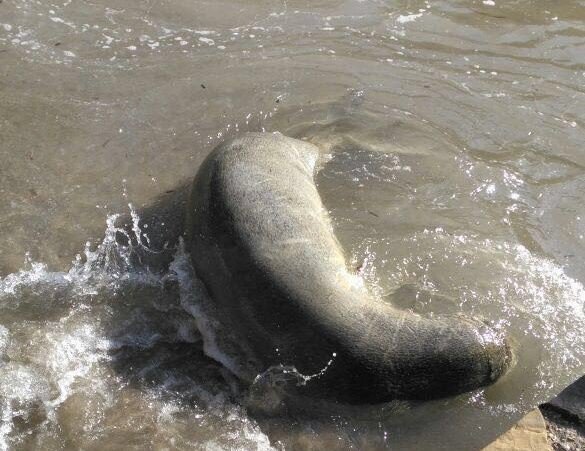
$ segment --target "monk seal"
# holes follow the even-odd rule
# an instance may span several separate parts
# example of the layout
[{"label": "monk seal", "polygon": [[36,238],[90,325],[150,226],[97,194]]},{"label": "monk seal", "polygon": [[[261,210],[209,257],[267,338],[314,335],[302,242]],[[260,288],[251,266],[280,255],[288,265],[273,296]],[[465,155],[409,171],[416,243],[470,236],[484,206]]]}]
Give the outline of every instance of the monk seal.
[{"label": "monk seal", "polygon": [[281,365],[315,376],[297,388],[301,394],[339,400],[350,403],[375,403],[398,399],[430,399],[462,393],[493,383],[507,370],[512,357],[508,342],[479,320],[461,317],[427,318],[398,309],[374,296],[354,273],[349,270],[314,182],[319,150],[315,145],[276,133],[249,133],[217,146],[202,164],[195,178],[187,213],[187,244],[196,273],[202,279],[216,308],[219,321],[247,351],[247,365],[237,370],[239,377],[249,382],[271,367]]}]

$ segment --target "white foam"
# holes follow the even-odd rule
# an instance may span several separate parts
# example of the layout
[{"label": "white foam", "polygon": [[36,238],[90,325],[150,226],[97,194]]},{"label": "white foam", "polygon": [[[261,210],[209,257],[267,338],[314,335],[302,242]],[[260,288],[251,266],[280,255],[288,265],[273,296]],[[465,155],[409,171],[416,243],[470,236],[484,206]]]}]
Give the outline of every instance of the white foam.
[{"label": "white foam", "polygon": [[401,15],[399,15],[396,20],[399,23],[404,24],[406,23],[413,22],[417,19],[423,16],[422,12],[417,14]]},{"label": "white foam", "polygon": [[6,351],[10,343],[10,331],[5,326],[1,325],[0,326],[0,363],[3,358]]},{"label": "white foam", "polygon": [[209,45],[210,46],[211,46],[215,45],[215,41],[212,39],[203,37],[199,37],[199,41],[200,41]]},{"label": "white foam", "polygon": [[169,267],[170,273],[176,275],[180,290],[180,301],[183,308],[195,318],[197,326],[203,337],[204,341],[204,352],[210,357],[219,362],[233,373],[237,375],[241,374],[240,365],[235,357],[226,353],[226,350],[221,347],[218,342],[221,327],[214,317],[210,303],[205,301],[209,299],[208,295],[202,283],[196,276],[193,268],[190,262],[190,258],[185,249],[183,240],[181,239],[176,253],[172,262]]}]

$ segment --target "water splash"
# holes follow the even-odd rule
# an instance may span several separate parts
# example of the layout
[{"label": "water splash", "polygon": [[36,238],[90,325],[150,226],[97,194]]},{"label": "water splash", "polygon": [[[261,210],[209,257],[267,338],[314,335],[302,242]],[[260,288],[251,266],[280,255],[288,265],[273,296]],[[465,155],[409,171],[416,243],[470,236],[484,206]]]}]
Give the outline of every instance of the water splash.
[{"label": "water splash", "polygon": [[[120,399],[130,396],[134,403],[145,403],[153,424],[167,424],[172,417],[174,428],[188,423],[205,427],[210,415],[215,418],[216,435],[208,444],[223,442],[222,437],[246,432],[234,442],[244,447],[254,444],[260,449],[270,449],[269,441],[253,422],[227,400],[224,383],[219,365],[211,367],[213,376],[199,380],[197,374],[203,367],[186,374],[184,368],[171,371],[167,367],[183,354],[197,365],[210,365],[198,355],[202,340],[199,329],[206,331],[205,352],[229,367],[230,359],[221,353],[212,333],[218,325],[203,315],[199,302],[207,295],[194,273],[182,241],[178,246],[168,272],[157,273],[142,264],[141,256],[158,252],[152,249],[137,212],[129,203],[131,225],[126,228],[118,225],[120,214],[107,215],[104,237],[97,246],[86,245],[67,271],[51,271],[46,264],[32,261],[27,255],[24,269],[0,279],[0,310],[4,324],[0,325],[0,449],[9,449],[15,446],[28,446],[30,438],[57,434],[64,415],[72,408],[77,413],[66,422],[74,425],[79,423],[85,440],[97,439],[105,434],[132,428],[132,416],[138,414],[130,407],[120,404]],[[108,419],[116,410],[127,411],[127,424],[107,425]],[[131,386],[137,382],[145,389],[137,394]],[[210,411],[198,404],[214,406]],[[185,401],[192,407],[185,410]]]}]

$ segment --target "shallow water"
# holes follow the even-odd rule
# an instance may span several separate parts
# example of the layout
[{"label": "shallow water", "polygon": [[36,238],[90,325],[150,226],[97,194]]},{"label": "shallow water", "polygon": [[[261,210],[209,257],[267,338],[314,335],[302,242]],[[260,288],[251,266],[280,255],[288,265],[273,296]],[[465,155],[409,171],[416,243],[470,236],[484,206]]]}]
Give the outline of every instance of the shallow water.
[{"label": "shallow water", "polygon": [[[0,411],[0,448],[167,449],[428,449],[478,449],[532,408],[552,396],[585,372],[585,176],[585,2],[581,1],[244,1],[68,1],[55,3],[7,0],[0,2]],[[428,315],[464,313],[483,317],[512,338],[518,360],[511,372],[494,386],[452,399],[418,404],[400,402],[361,409],[319,404],[269,414],[253,406],[269,404],[270,392],[250,393],[212,358],[226,360],[225,343],[208,339],[221,326],[204,313],[208,301],[179,243],[186,188],[202,159],[221,140],[246,130],[279,131],[316,142],[330,158],[316,179],[350,262],[378,295],[400,307]]]}]

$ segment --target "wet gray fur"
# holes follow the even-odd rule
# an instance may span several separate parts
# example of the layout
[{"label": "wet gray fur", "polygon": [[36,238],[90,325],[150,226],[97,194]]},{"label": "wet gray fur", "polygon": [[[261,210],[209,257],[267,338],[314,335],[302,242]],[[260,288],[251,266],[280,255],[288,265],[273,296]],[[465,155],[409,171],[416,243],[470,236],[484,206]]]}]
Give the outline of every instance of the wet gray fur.
[{"label": "wet gray fur", "polygon": [[315,374],[327,367],[323,374],[294,389],[306,395],[333,398],[354,403],[373,403],[396,399],[429,399],[465,392],[494,382],[507,370],[511,354],[507,342],[478,320],[461,318],[427,318],[393,307],[388,303],[374,297],[358,276],[350,272],[314,182],[320,150],[312,144],[277,134],[250,133],[219,145],[203,163],[195,179],[187,214],[188,245],[196,271],[206,286],[217,309],[219,322],[248,350],[247,363],[236,370],[242,379],[252,382],[257,375],[276,365],[295,366],[302,374]]}]

